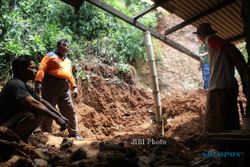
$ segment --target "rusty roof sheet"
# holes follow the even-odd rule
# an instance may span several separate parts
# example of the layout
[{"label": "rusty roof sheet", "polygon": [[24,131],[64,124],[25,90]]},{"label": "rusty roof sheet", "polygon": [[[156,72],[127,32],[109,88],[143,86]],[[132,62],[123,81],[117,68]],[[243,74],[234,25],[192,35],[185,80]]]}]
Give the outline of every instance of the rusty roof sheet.
[{"label": "rusty roof sheet", "polygon": [[[231,40],[232,41],[242,39],[243,35],[244,23],[241,17],[241,0],[165,0],[166,2],[163,0],[160,4],[161,7],[175,14],[187,22],[188,21],[196,28],[200,23],[207,22],[211,24],[213,28],[217,31],[217,35],[227,40]],[[209,10],[211,10],[220,4],[226,5],[210,13]],[[158,2],[160,1],[153,0],[152,1]],[[207,13],[204,12],[207,11]]]}]

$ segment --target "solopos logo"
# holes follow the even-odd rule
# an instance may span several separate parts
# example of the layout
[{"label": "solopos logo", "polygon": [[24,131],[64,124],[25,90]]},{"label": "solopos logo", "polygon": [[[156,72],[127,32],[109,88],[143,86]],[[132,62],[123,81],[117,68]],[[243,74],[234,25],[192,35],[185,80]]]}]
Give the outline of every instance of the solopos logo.
[{"label": "solopos logo", "polygon": [[202,152],[201,155],[206,158],[217,158],[215,157],[223,158],[227,158],[225,157],[230,158],[239,158],[241,154],[239,153],[241,152],[226,152],[210,151],[204,151],[206,152]]}]

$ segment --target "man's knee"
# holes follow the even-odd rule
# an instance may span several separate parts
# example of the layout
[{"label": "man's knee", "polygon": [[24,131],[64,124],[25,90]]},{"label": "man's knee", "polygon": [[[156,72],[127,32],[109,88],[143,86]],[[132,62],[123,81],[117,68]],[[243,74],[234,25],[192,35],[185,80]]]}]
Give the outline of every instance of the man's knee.
[{"label": "man's knee", "polygon": [[42,116],[39,114],[33,112],[29,112],[27,119],[28,119],[36,124],[40,124],[41,120],[42,120]]},{"label": "man's knee", "polygon": [[21,139],[26,141],[31,134],[39,125],[41,121],[41,115],[33,112],[20,112],[11,119],[10,120],[5,122],[3,125],[4,126],[10,129],[18,135]]}]

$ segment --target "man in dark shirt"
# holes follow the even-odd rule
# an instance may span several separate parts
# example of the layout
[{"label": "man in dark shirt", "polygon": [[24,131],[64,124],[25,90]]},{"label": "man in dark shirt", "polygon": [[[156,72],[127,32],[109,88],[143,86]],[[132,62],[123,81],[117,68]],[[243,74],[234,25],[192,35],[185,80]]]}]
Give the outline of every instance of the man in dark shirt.
[{"label": "man in dark shirt", "polygon": [[4,126],[10,129],[18,135],[22,140],[27,141],[32,132],[40,125],[42,117],[44,116],[55,120],[57,124],[61,126],[61,130],[65,130],[68,126],[68,120],[65,118],[54,108],[47,102],[39,97],[32,89],[27,83],[35,78],[36,72],[37,72],[35,62],[28,56],[21,56],[13,60],[12,64],[13,78],[8,81],[1,91],[0,96],[0,126]]}]

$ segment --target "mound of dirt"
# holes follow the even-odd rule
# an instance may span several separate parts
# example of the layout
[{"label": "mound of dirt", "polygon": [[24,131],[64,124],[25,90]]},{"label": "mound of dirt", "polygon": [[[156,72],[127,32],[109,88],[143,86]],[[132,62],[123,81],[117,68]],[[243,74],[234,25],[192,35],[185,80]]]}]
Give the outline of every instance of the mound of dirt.
[{"label": "mound of dirt", "polygon": [[166,128],[167,130],[165,136],[172,137],[176,137],[183,142],[185,142],[190,139],[196,136],[201,136],[203,129],[203,119],[205,110],[206,96],[206,90],[198,90],[194,91],[188,92],[178,95],[166,95],[162,100],[163,108],[163,117],[166,121],[167,123]]},{"label": "mound of dirt", "polygon": [[[149,93],[135,83],[134,85],[135,81],[130,79],[134,77],[132,72],[122,75],[122,78],[119,78],[121,73],[114,67],[103,64],[91,62],[82,62],[81,67],[86,72],[87,78],[79,82],[80,94],[76,100],[77,110],[79,114],[78,118],[80,123],[79,128],[85,127],[89,129],[91,133],[96,135],[101,134],[108,136],[113,133],[121,131],[126,132],[130,132],[135,125],[139,125],[149,120],[150,113],[148,111],[153,105],[152,99]],[[127,83],[125,81],[131,81]]]},{"label": "mound of dirt", "polygon": [[[150,119],[154,116],[154,105],[151,93],[137,84],[135,78],[132,82],[136,84],[129,84],[123,81],[125,80],[129,80],[133,74],[132,72],[125,74],[129,77],[121,79],[117,77],[117,70],[115,67],[100,63],[87,61],[85,62],[81,62],[81,67],[85,72],[87,77],[79,82],[80,93],[75,101],[77,110],[80,129],[86,129],[87,134],[82,133],[83,136],[89,136],[98,135],[113,136],[121,133],[134,133],[138,132],[148,134],[149,130]],[[182,117],[189,119],[188,117],[193,118],[200,118],[204,110],[206,91],[202,90],[195,91],[186,93],[182,93],[178,95],[163,95],[162,102],[162,110],[164,115],[165,121],[171,123],[178,115],[187,114]]]},{"label": "mound of dirt", "polygon": [[[120,76],[117,69],[113,66],[109,66],[99,62],[88,61],[80,63],[81,70],[84,70],[86,75],[82,80],[78,80],[79,90],[79,96],[74,101],[79,123],[79,130],[84,139],[83,142],[65,138],[66,134],[57,130],[57,126],[55,124],[53,134],[47,134],[38,131],[32,135],[29,141],[33,146],[27,151],[26,146],[13,142],[0,140],[0,144],[5,147],[10,146],[19,148],[19,152],[23,153],[15,157],[16,150],[10,150],[8,156],[4,161],[0,159],[1,164],[28,164],[28,166],[44,166],[48,165],[55,166],[140,166],[164,166],[168,165],[191,166],[199,166],[213,162],[200,158],[201,152],[208,149],[201,134],[202,130],[202,118],[206,92],[202,90],[194,91],[186,93],[180,93],[163,95],[162,102],[162,107],[166,124],[165,129],[165,136],[159,137],[153,136],[151,132],[151,124],[150,119],[154,119],[154,107],[153,100],[149,91],[140,86],[137,82],[133,72]],[[132,78],[133,82],[126,82]],[[0,153],[5,153],[1,148]],[[32,157],[36,157],[33,161]]]},{"label": "mound of dirt", "polygon": [[[200,153],[198,150],[202,148],[204,151],[204,142],[202,134],[202,123],[206,97],[206,90],[198,90],[184,93],[180,92],[173,94],[162,95],[162,108],[166,124],[165,129],[165,136],[161,139],[168,142],[167,147],[165,144],[156,146],[151,144],[148,145],[132,144],[134,140],[142,140],[146,142],[149,139],[160,140],[153,137],[151,131],[151,124],[150,119],[154,119],[154,106],[152,97],[150,92],[142,87],[137,83],[135,78],[132,85],[125,82],[126,78],[120,79],[117,75],[117,70],[112,65],[107,68],[102,68],[105,64],[93,62],[82,62],[81,66],[85,71],[87,76],[86,79],[79,81],[80,89],[80,96],[77,97],[76,102],[79,124],[82,136],[87,137],[94,137],[95,140],[108,142],[112,145],[123,143],[127,147],[132,147],[136,152],[139,158],[138,163],[156,163],[156,166],[164,164],[167,165],[183,165],[191,162]],[[126,75],[131,79],[134,74],[131,72]],[[93,70],[88,67],[98,67]],[[101,72],[97,70],[95,69],[101,69]],[[193,154],[196,149],[197,153]]]},{"label": "mound of dirt", "polygon": [[[99,62],[89,61],[85,61],[80,63],[81,70],[85,72],[86,77],[82,80],[78,80],[79,89],[80,91],[79,96],[75,100],[75,104],[78,116],[79,126],[82,136],[87,137],[94,137],[100,139],[106,139],[125,134],[150,135],[152,130],[150,128],[151,124],[150,119],[154,119],[154,112],[155,110],[151,93],[137,82],[133,71],[126,74],[127,78],[119,78],[117,70],[114,66],[110,66]],[[202,130],[202,120],[205,106],[206,96],[206,90],[196,90],[198,91],[182,92],[177,92],[174,94],[170,94],[170,93],[162,95],[162,108],[164,119],[166,123],[166,137],[172,137],[181,136],[183,142],[184,141],[196,135],[201,134]],[[133,82],[126,83],[125,80],[129,80],[133,77]]]}]

